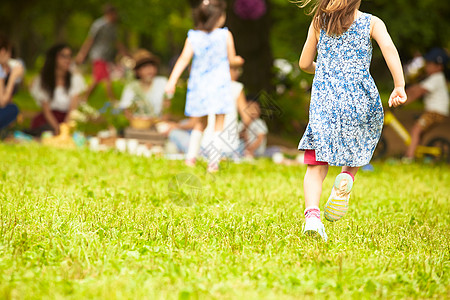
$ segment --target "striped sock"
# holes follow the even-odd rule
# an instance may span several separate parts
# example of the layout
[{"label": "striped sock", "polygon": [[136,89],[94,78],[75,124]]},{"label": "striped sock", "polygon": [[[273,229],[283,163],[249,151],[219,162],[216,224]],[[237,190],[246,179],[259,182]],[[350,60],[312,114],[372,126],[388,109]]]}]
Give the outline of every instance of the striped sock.
[{"label": "striped sock", "polygon": [[344,173],[347,174],[351,176],[353,181],[355,180],[355,179],[354,175],[350,172],[346,171],[344,171],[340,173]]}]

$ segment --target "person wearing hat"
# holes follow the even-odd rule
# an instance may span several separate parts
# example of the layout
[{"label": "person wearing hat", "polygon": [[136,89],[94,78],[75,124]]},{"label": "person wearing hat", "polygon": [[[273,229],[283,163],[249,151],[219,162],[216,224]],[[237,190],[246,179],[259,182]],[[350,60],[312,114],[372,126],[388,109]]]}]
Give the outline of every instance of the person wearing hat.
[{"label": "person wearing hat", "polygon": [[133,57],[135,64],[134,70],[135,74],[135,79],[124,87],[119,105],[119,108],[124,110],[125,116],[130,120],[136,112],[142,116],[153,117],[161,117],[164,107],[168,105],[168,99],[165,98],[165,87],[167,82],[167,78],[162,76],[157,76],[160,61],[155,55],[144,49],[138,49]]},{"label": "person wearing hat", "polygon": [[425,108],[425,112],[420,117],[414,125],[411,132],[411,142],[406,152],[404,159],[406,161],[413,161],[416,147],[420,144],[423,133],[444,122],[449,115],[449,97],[446,79],[444,72],[448,63],[449,59],[447,52],[441,48],[434,48],[423,56],[426,62],[425,66],[425,70],[427,77],[420,83],[410,86],[406,91],[408,98],[408,104],[423,96]]}]

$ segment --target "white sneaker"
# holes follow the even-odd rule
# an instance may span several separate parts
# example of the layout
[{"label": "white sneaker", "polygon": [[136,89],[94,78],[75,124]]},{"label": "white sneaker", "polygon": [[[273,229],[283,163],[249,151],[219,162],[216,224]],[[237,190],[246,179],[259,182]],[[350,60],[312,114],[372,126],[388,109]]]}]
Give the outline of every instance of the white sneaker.
[{"label": "white sneaker", "polygon": [[207,168],[207,172],[212,173],[217,173],[219,170],[219,164],[217,163],[210,163]]},{"label": "white sneaker", "polygon": [[323,238],[325,242],[327,241],[327,237],[324,226],[320,219],[314,216],[306,218],[305,223],[303,229],[303,233],[309,235],[313,236],[317,234],[317,233]]},{"label": "white sneaker", "polygon": [[332,222],[340,220],[347,212],[349,207],[349,201],[350,195],[353,185],[353,179],[349,174],[345,173],[340,173],[336,178],[331,193],[327,202],[324,208],[325,217],[328,221]]}]

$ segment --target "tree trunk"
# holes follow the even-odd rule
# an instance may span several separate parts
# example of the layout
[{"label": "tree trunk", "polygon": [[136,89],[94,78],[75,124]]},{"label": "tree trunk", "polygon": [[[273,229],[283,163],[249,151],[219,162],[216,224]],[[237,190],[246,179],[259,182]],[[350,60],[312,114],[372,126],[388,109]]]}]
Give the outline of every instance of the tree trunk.
[{"label": "tree trunk", "polygon": [[[256,96],[262,91],[269,92],[273,90],[272,81],[273,76],[272,71],[273,60],[270,42],[270,30],[271,26],[270,13],[270,1],[266,0],[267,10],[265,14],[260,18],[256,20],[244,20],[235,14],[233,8],[235,0],[227,0],[227,20],[226,24],[232,33],[234,37],[237,54],[241,56],[245,59],[244,70],[240,80],[245,86],[249,97]],[[189,0],[191,7],[197,6],[201,0]]]},{"label": "tree trunk", "polygon": [[270,29],[271,25],[270,14],[270,3],[266,0],[267,10],[265,14],[260,18],[256,20],[244,20],[235,14],[233,8],[235,0],[227,0],[227,25],[234,37],[237,54],[242,56],[245,59],[244,70],[240,80],[244,85],[249,96],[256,95],[263,91],[269,92],[273,90],[272,81],[272,70],[273,60],[270,42]]}]

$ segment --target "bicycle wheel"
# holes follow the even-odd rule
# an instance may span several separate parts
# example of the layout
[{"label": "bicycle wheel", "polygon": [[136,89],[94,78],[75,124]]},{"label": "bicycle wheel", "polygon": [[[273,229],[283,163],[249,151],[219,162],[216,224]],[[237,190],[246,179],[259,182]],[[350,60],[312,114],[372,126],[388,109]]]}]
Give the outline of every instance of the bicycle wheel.
[{"label": "bicycle wheel", "polygon": [[427,155],[427,156],[432,158],[433,159],[437,162],[443,162],[449,164],[450,164],[450,143],[446,138],[440,137],[438,137],[433,139],[426,145],[429,147],[436,147],[441,149],[441,152],[439,156],[435,156]]},{"label": "bicycle wheel", "polygon": [[372,159],[375,160],[380,159],[386,156],[388,147],[387,146],[387,142],[385,138],[383,137],[381,137],[375,149]]}]

